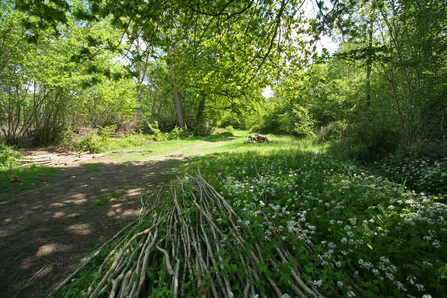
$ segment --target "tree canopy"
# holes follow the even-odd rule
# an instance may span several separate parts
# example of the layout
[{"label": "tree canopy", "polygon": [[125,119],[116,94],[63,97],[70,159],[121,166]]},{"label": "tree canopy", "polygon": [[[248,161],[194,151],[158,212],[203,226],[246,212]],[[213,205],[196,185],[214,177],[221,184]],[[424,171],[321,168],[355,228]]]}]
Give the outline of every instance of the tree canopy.
[{"label": "tree canopy", "polygon": [[[2,80],[2,132],[12,144],[27,131],[40,131],[42,141],[51,139],[54,131],[79,124],[78,118],[92,125],[121,125],[129,120],[156,121],[166,130],[176,125],[185,130],[189,127],[198,132],[207,127],[235,119],[244,128],[255,126],[267,130],[275,128],[287,133],[313,134],[319,129],[338,121],[353,124],[379,122],[400,135],[399,142],[412,144],[424,138],[445,139],[446,88],[445,57],[446,6],[440,1],[384,0],[369,1],[239,0],[222,0],[216,1],[194,0],[103,1],[26,0],[4,2],[1,7],[2,12],[0,65]],[[338,40],[339,49],[332,58],[325,49],[318,49],[315,42],[325,33]],[[260,94],[267,84],[272,86],[276,96],[267,100]],[[314,7],[313,15],[309,13],[309,7]],[[45,113],[35,113],[45,107]],[[92,100],[95,108],[88,107]]]}]

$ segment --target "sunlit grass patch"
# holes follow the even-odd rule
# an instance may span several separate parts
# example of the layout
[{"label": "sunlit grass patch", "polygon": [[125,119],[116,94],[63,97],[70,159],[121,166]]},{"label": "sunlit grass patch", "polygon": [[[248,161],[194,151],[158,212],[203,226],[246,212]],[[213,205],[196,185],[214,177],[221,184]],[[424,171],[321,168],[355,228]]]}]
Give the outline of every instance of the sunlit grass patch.
[{"label": "sunlit grass patch", "polygon": [[274,151],[284,150],[291,149],[298,149],[304,152],[311,152],[322,151],[324,147],[317,145],[317,143],[310,139],[300,139],[292,136],[270,135],[271,134],[264,135],[270,138],[273,142],[255,143],[244,143],[243,141],[247,134],[243,134],[238,136],[238,137],[234,142],[230,142],[223,146],[222,146],[215,150],[215,152],[221,152],[225,155],[230,155],[236,153],[252,152],[252,154],[262,155],[269,152]]}]

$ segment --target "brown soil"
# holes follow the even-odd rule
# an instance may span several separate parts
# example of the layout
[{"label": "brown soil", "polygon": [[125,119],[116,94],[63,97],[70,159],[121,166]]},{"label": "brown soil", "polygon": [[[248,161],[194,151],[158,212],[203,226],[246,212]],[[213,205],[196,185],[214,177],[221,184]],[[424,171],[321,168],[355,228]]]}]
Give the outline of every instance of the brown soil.
[{"label": "brown soil", "polygon": [[182,158],[177,155],[183,152],[178,151],[168,156],[152,156],[136,162],[117,163],[110,158],[104,157],[80,164],[70,164],[52,181],[17,195],[0,204],[0,292],[2,297],[43,297],[47,295],[75,269],[74,265],[85,260],[85,254],[92,251],[137,217],[141,207],[141,197],[156,190],[161,185],[170,181],[174,168]]}]

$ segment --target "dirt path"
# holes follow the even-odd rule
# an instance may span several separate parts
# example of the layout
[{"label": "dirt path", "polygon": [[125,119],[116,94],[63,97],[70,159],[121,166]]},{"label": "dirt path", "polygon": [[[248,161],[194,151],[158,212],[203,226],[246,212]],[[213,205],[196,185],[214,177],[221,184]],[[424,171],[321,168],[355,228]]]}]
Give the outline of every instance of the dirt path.
[{"label": "dirt path", "polygon": [[49,183],[17,195],[0,205],[0,292],[2,297],[44,297],[75,269],[73,265],[83,261],[86,253],[92,252],[97,246],[107,240],[128,223],[136,218],[141,207],[140,199],[142,195],[154,191],[161,185],[170,181],[175,166],[186,160],[185,151],[203,152],[206,148],[219,146],[218,144],[202,143],[197,145],[180,149],[167,155],[154,155],[136,162],[118,163],[107,157],[94,160],[93,163],[74,164],[68,167]]}]

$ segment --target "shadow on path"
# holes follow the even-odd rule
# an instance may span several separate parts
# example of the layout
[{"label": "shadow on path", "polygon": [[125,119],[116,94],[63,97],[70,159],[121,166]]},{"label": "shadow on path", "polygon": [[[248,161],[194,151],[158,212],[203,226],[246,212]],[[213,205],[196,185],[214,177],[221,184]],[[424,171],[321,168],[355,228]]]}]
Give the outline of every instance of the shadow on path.
[{"label": "shadow on path", "polygon": [[171,179],[173,172],[182,159],[174,157],[167,159],[152,160],[122,163],[105,163],[81,164],[65,169],[49,183],[11,197],[0,204],[0,289],[2,297],[41,297],[46,295],[75,269],[73,265],[83,261],[86,253],[92,252],[97,246],[111,237],[137,217],[141,206],[141,196],[146,192],[151,192]]}]

